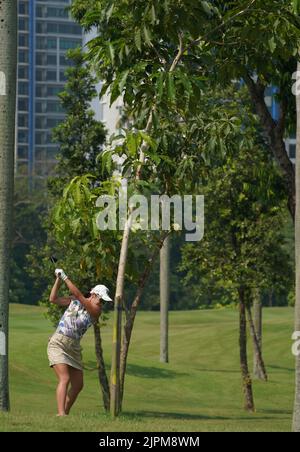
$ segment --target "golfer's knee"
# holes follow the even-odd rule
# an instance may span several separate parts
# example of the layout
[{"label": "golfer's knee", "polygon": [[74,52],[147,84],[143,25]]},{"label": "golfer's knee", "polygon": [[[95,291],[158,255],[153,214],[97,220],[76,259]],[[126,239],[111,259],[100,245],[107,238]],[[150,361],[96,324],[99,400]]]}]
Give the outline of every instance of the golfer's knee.
[{"label": "golfer's knee", "polygon": [[60,376],[59,383],[62,385],[68,386],[70,382],[70,377],[66,376],[62,376],[61,378]]},{"label": "golfer's knee", "polygon": [[74,381],[71,385],[71,390],[73,394],[78,395],[82,390],[84,386],[83,382],[78,382],[74,383]]},{"label": "golfer's knee", "polygon": [[79,393],[83,390],[84,384],[83,382],[79,382],[78,385],[77,383],[75,389],[77,393]]}]

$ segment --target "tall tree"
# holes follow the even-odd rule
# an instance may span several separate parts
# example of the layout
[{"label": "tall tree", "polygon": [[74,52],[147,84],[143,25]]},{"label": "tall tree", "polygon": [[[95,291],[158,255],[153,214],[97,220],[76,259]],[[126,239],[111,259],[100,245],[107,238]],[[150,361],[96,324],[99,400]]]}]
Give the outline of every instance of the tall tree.
[{"label": "tall tree", "polygon": [[[296,264],[296,293],[295,316],[295,331],[300,331],[300,88],[299,90],[300,82],[300,63],[298,63],[297,77],[296,81],[298,85],[298,89],[296,94],[297,114],[297,145],[296,168],[296,206],[295,229],[295,238],[296,244],[295,248]],[[295,397],[293,423],[293,431],[300,432],[300,353],[296,358],[296,374],[295,376],[296,380]]]},{"label": "tall tree", "polygon": [[160,361],[163,363],[169,363],[169,314],[170,292],[170,237],[168,236],[165,241],[160,253],[160,336]]},{"label": "tall tree", "polygon": [[[256,345],[255,342],[255,338],[254,333],[257,339],[260,351],[262,351],[262,330],[263,326],[262,317],[262,309],[263,311],[262,303],[261,294],[259,289],[254,288],[252,292],[253,304],[253,314],[254,332],[253,330],[252,335],[254,346],[254,350]],[[263,370],[259,359],[256,352],[254,353],[253,360],[254,360],[253,365],[253,373],[254,377],[260,380],[264,380],[265,378]]]},{"label": "tall tree", "polygon": [[8,360],[8,317],[10,250],[12,226],[13,192],[14,162],[15,124],[16,89],[17,49],[17,2],[13,0],[8,0],[0,2],[0,409],[5,411],[9,410]]}]

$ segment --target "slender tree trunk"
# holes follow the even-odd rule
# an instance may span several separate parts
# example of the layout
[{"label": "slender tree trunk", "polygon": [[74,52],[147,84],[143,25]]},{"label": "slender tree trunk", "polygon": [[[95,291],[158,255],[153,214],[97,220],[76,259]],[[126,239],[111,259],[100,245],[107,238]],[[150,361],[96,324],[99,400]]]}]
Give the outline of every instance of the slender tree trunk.
[{"label": "slender tree trunk", "polygon": [[107,377],[105,364],[104,360],[102,343],[101,332],[100,327],[98,322],[94,326],[95,350],[97,362],[98,376],[100,385],[102,392],[104,407],[106,412],[108,412],[110,408],[110,393],[109,382]]},{"label": "slender tree trunk", "polygon": [[[129,216],[124,229],[120,255],[117,279],[116,290],[114,316],[113,339],[113,350],[111,374],[111,398],[110,409],[112,417],[114,418],[118,416],[121,404],[120,395],[120,367],[121,351],[122,329],[122,313],[124,301],[124,295],[125,275],[127,260],[130,235],[132,223],[132,216],[133,210],[129,208]],[[140,165],[137,170],[136,176],[136,180],[140,180],[141,176],[141,171],[145,158],[145,152],[148,146],[146,142],[144,142],[141,147],[140,154]],[[151,113],[146,128],[145,132],[149,133],[152,127],[152,111]]]},{"label": "slender tree trunk", "polygon": [[169,328],[169,312],[170,290],[170,235],[165,240],[164,244],[161,249],[160,256],[160,362],[165,363],[169,363],[169,348],[168,344]]},{"label": "slender tree trunk", "polygon": [[240,353],[240,361],[242,377],[244,397],[245,401],[245,410],[253,412],[255,411],[253,396],[252,383],[249,371],[247,353],[247,333],[246,310],[246,294],[244,288],[239,288],[239,296],[240,304],[239,302],[240,312],[240,335],[239,339]]},{"label": "slender tree trunk", "polygon": [[[296,95],[297,111],[297,135],[296,170],[296,207],[295,230],[295,235],[296,247],[295,251],[296,259],[296,292],[295,315],[295,331],[300,331],[300,93]],[[300,354],[296,358],[296,372],[295,379],[296,377],[295,400],[294,405],[293,428],[293,432],[300,432]],[[300,84],[300,63],[298,63],[297,72],[297,83]]]},{"label": "slender tree trunk", "polygon": [[122,347],[121,353],[120,376],[120,410],[122,409],[122,405],[123,401],[125,380],[126,371],[128,354],[131,340],[132,333],[136,316],[137,311],[140,304],[143,293],[147,282],[151,273],[154,264],[159,254],[165,240],[166,236],[164,236],[159,245],[155,249],[149,262],[140,279],[138,286],[136,295],[130,309],[127,313],[126,318],[126,322],[124,327],[124,331]]},{"label": "slender tree trunk", "polygon": [[[261,354],[262,356],[262,304],[260,290],[255,288],[253,291],[253,322],[254,332],[256,336],[257,342]],[[255,378],[261,380],[265,380],[264,372],[256,352],[254,353],[253,374]],[[252,333],[253,340],[254,346],[254,350],[256,349],[255,338]]]},{"label": "slender tree trunk", "polygon": [[258,370],[259,374],[254,375],[260,379],[266,381],[268,380],[267,374],[265,366],[263,359],[261,350],[258,338],[256,332],[253,319],[250,304],[250,302],[247,306],[248,319],[250,328],[251,335],[253,340],[254,356],[254,361],[255,365]]},{"label": "slender tree trunk", "polygon": [[0,1],[0,410],[5,411],[9,410],[8,356],[8,320],[9,286],[10,244],[11,240],[12,222],[13,194],[14,162],[15,124],[16,90],[17,46],[17,2],[13,0]]},{"label": "slender tree trunk", "polygon": [[[131,226],[132,210],[129,210],[129,219],[125,228],[123,235],[116,287],[115,306],[114,321],[113,344],[112,370],[111,375],[111,405],[110,409],[112,417],[114,418],[118,416],[121,405],[121,398],[120,389],[121,385],[120,378],[121,344],[122,307],[124,302],[124,294],[125,274],[128,252]],[[177,66],[184,54],[183,36],[180,33],[179,38],[179,45],[178,52],[168,72],[174,72]],[[147,141],[144,141],[140,149],[139,158],[140,164],[136,173],[136,180],[140,180],[143,166],[145,159],[145,153],[148,147]],[[154,106],[149,116],[145,131],[147,134],[151,131],[153,123],[153,116]]]}]

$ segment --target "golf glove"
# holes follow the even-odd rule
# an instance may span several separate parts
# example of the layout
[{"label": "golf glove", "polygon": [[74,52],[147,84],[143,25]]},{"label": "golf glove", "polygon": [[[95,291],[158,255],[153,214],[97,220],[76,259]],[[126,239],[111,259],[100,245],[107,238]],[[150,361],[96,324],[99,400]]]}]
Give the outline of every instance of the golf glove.
[{"label": "golf glove", "polygon": [[67,278],[68,280],[68,277],[62,269],[56,269],[55,272],[56,277],[60,277],[62,281],[66,281]]}]

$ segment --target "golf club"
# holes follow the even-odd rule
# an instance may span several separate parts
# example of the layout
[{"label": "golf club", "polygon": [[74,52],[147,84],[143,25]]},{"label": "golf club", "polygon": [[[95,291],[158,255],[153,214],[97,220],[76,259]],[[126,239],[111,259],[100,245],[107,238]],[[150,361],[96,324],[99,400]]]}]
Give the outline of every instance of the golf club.
[{"label": "golf club", "polygon": [[[56,268],[58,260],[55,256],[52,256],[51,255],[50,260]],[[61,276],[60,272],[58,275],[59,276]]]}]

